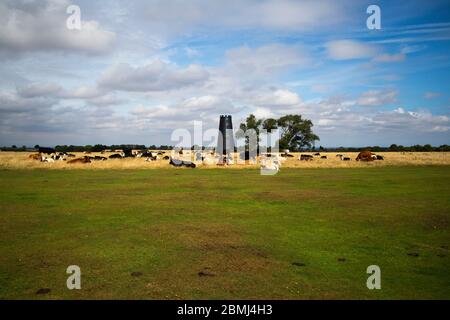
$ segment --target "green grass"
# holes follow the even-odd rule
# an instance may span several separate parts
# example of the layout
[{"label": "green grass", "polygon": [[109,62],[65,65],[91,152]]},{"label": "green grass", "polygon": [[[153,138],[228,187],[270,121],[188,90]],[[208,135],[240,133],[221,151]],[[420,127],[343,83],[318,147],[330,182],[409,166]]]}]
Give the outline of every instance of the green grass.
[{"label": "green grass", "polygon": [[[199,170],[183,169],[94,171],[90,170],[0,170],[0,298],[55,299],[93,298],[170,299],[188,298],[193,299],[271,298],[278,299],[435,299],[448,299],[450,295],[450,167],[390,167],[366,169],[283,169],[277,176],[261,176],[256,170]],[[82,289],[69,291],[66,287],[66,267],[74,264],[80,266],[82,274]],[[368,290],[366,286],[366,267],[373,264],[381,266],[382,290]],[[50,288],[51,292],[44,295],[35,295],[38,288]],[[199,271],[206,271],[214,276],[199,276]],[[132,277],[131,272],[143,272],[140,277]],[[305,266],[293,266],[292,262],[302,262]],[[416,258],[407,253],[419,253]]]}]

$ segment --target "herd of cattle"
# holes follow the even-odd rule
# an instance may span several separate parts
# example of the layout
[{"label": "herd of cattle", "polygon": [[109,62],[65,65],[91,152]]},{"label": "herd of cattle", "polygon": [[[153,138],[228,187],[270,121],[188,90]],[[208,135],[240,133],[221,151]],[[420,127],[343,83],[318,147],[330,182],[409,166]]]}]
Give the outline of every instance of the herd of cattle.
[{"label": "herd of cattle", "polygon": [[[234,163],[231,156],[222,156],[216,155],[214,151],[194,151],[195,162],[189,161],[182,159],[185,153],[182,149],[175,152],[173,150],[171,156],[166,155],[164,151],[152,152],[154,151],[132,150],[103,150],[101,154],[114,153],[108,156],[91,156],[89,152],[85,152],[85,155],[77,158],[75,154],[64,152],[58,152],[51,148],[39,148],[38,153],[29,155],[29,158],[43,162],[65,161],[69,164],[81,164],[90,163],[94,161],[105,161],[109,159],[142,158],[146,161],[169,160],[170,165],[177,167],[184,167],[195,168],[198,162],[208,165],[213,165],[226,166]],[[268,153],[260,155],[261,167],[279,169],[281,162],[295,156],[287,152],[282,153]],[[383,156],[375,154],[369,151],[364,151],[359,153],[355,160],[358,161],[365,161],[384,160]],[[311,161],[315,158],[323,159],[327,159],[327,155],[321,155],[319,152],[312,155],[308,154],[301,154],[297,159],[301,161]],[[245,163],[256,164],[256,158],[252,158],[243,152],[240,157]],[[337,154],[336,157],[343,161],[350,161],[351,158],[342,154]],[[180,157],[173,157],[174,154]]]},{"label": "herd of cattle", "polygon": [[[367,161],[384,160],[384,156],[378,155],[369,151],[364,151],[359,153],[355,160],[358,161]],[[321,159],[327,159],[327,155],[322,155],[319,153],[315,153],[314,155],[302,154],[298,157],[298,160],[306,161],[310,161],[314,159],[314,157],[317,157]],[[342,154],[336,154],[336,157],[343,161],[349,161],[352,159],[351,158]],[[293,155],[288,155],[291,156]]]}]

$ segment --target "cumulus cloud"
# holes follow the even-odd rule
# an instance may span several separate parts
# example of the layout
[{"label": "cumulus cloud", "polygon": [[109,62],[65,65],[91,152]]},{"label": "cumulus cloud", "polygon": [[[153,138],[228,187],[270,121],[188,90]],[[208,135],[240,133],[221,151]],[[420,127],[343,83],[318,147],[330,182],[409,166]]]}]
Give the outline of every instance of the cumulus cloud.
[{"label": "cumulus cloud", "polygon": [[287,0],[249,0],[244,2],[237,0],[219,0],[215,1],[199,0],[188,1],[178,0],[171,1],[161,0],[145,1],[146,5],[142,7],[142,11],[151,30],[156,30],[159,34],[163,33],[170,35],[212,28],[218,29],[223,28],[234,30],[253,28],[263,29],[296,31],[301,30],[309,30],[313,28],[323,28],[337,25],[339,22],[346,21],[349,15],[347,10],[352,8],[330,0],[319,1],[307,0],[303,1]]},{"label": "cumulus cloud", "polygon": [[59,85],[51,82],[34,82],[18,87],[17,90],[18,95],[25,98],[48,97],[66,99],[91,99],[100,97],[106,93],[95,86],[82,86],[71,89],[65,89]]},{"label": "cumulus cloud", "polygon": [[144,106],[142,105],[132,110],[132,114],[149,120],[154,120],[158,121],[163,119],[168,120],[179,125],[185,124],[185,121],[194,120],[205,120],[212,119],[216,120],[218,114],[225,113],[230,113],[237,110],[229,100],[217,96],[205,95],[206,96],[192,97],[184,100],[180,102],[169,105]]},{"label": "cumulus cloud", "polygon": [[99,81],[99,87],[117,90],[141,92],[150,91],[161,91],[177,89],[189,86],[202,84],[209,78],[209,74],[207,70],[200,65],[192,64],[184,68],[169,64],[160,60],[157,60],[149,64],[138,67],[134,67],[126,63],[117,64],[111,67],[104,72]]},{"label": "cumulus cloud", "polygon": [[69,30],[66,26],[66,20],[68,17],[66,10],[71,3],[66,0],[47,0],[41,1],[33,0],[27,1],[23,0],[0,2],[0,53],[10,58],[17,57],[26,52],[36,52],[41,51],[45,52],[60,51],[68,53],[79,52],[93,54],[108,52],[113,45],[116,37],[114,33],[101,28],[98,22],[93,20],[83,20],[83,15],[81,30]]},{"label": "cumulus cloud", "polygon": [[21,97],[30,98],[46,96],[53,96],[57,95],[62,91],[62,87],[54,83],[44,83],[38,82],[36,83],[31,83],[17,88],[17,92]]},{"label": "cumulus cloud", "polygon": [[255,74],[259,75],[282,71],[290,67],[305,67],[310,61],[310,59],[306,49],[302,48],[280,44],[270,44],[254,48],[251,48],[247,46],[243,46],[231,49],[225,53],[227,60],[226,68],[238,72],[243,76],[250,74]]},{"label": "cumulus cloud", "polygon": [[279,107],[292,106],[300,104],[301,100],[300,96],[296,93],[283,89],[279,89],[264,95],[255,97],[254,104],[260,106],[270,106]]},{"label": "cumulus cloud", "polygon": [[359,98],[357,100],[357,104],[361,105],[362,106],[378,106],[387,104],[395,102],[398,94],[399,93],[395,90],[382,90],[384,91],[376,90],[371,90],[361,94]]},{"label": "cumulus cloud", "polygon": [[424,132],[435,132],[433,131],[444,132],[450,130],[450,117],[443,115],[434,115],[427,110],[415,111],[408,111],[402,108],[398,108],[394,110],[377,113],[373,118],[374,123],[378,126],[395,130],[416,130]]},{"label": "cumulus cloud", "polygon": [[371,44],[360,42],[353,40],[337,40],[328,42],[325,46],[329,57],[334,60],[347,60],[356,59],[369,58],[374,56],[378,53],[379,49],[375,46]]}]

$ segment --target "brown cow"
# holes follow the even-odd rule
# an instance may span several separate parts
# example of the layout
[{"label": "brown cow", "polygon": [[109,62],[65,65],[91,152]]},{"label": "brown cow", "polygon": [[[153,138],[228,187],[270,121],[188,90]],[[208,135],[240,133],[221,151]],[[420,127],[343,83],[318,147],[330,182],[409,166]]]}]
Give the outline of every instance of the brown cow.
[{"label": "brown cow", "polygon": [[31,154],[29,155],[29,159],[37,160],[41,160],[41,156],[38,152],[38,154]]},{"label": "brown cow", "polygon": [[91,161],[89,157],[85,156],[86,157],[74,159],[68,161],[66,162],[70,164],[83,163],[91,163]]},{"label": "brown cow", "polygon": [[368,151],[364,151],[359,153],[355,160],[357,161],[361,160],[362,161],[374,161],[372,152]]}]

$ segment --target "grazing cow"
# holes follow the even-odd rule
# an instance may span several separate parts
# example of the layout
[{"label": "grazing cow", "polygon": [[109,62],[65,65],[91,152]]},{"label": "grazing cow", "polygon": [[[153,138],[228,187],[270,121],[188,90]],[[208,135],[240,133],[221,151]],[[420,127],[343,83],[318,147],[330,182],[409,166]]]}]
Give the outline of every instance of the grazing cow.
[{"label": "grazing cow", "polygon": [[170,158],[170,157],[166,155],[166,156],[163,157],[163,160],[169,160]]},{"label": "grazing cow", "polygon": [[111,155],[107,158],[112,159],[122,159],[124,156],[121,154],[114,154],[112,155]]},{"label": "grazing cow", "polygon": [[170,160],[169,164],[170,164],[176,167],[181,167],[186,166],[184,167],[196,168],[196,167],[195,163],[188,161],[184,161],[170,158]]},{"label": "grazing cow", "polygon": [[41,160],[41,155],[39,154],[30,154],[28,158],[30,159],[37,160]]},{"label": "grazing cow", "polygon": [[313,156],[312,155],[302,154],[301,154],[298,160],[305,161],[311,161],[313,160]]},{"label": "grazing cow", "polygon": [[137,157],[154,157],[153,153],[149,151],[144,151],[146,152],[142,152],[142,153],[137,155]]},{"label": "grazing cow", "polygon": [[335,156],[340,158],[344,156],[343,154],[335,154],[337,155]]},{"label": "grazing cow", "polygon": [[355,160],[358,161],[372,161],[375,160],[371,157],[373,156],[372,152],[368,151],[364,151],[359,153]]},{"label": "grazing cow", "polygon": [[340,155],[340,159],[343,161],[350,161],[351,159],[352,158],[342,155]]},{"label": "grazing cow", "polygon": [[88,157],[83,157],[81,158],[73,159],[68,161],[67,163],[69,164],[84,163],[91,163],[91,159]]},{"label": "grazing cow", "polygon": [[107,160],[107,158],[102,156],[95,156],[93,157],[94,158],[90,157],[91,160],[99,161],[103,161]]},{"label": "grazing cow", "polygon": [[319,154],[318,152],[313,155],[315,156],[320,156],[320,152]]},{"label": "grazing cow", "polygon": [[376,160],[384,160],[384,156],[378,155],[376,155]]},{"label": "grazing cow", "polygon": [[53,154],[51,157],[52,159],[56,161],[56,160],[60,160],[61,161],[65,160],[64,157],[65,156]]},{"label": "grazing cow", "polygon": [[284,153],[279,156],[283,157],[294,157],[292,154]]},{"label": "grazing cow", "polygon": [[151,157],[153,156],[148,156],[150,157],[146,157],[145,161],[156,161],[157,159],[157,157],[155,156]]},{"label": "grazing cow", "polygon": [[38,152],[40,153],[47,154],[51,155],[50,154],[56,153],[55,149],[51,148],[41,147],[39,147]]},{"label": "grazing cow", "polygon": [[159,155],[164,155],[165,152],[161,151],[160,151],[156,154]]},{"label": "grazing cow", "polygon": [[321,159],[327,159],[327,157],[328,156],[325,155],[321,156]]},{"label": "grazing cow", "polygon": [[54,159],[50,157],[42,156],[41,158],[41,162],[43,162],[52,163],[56,161]]}]

